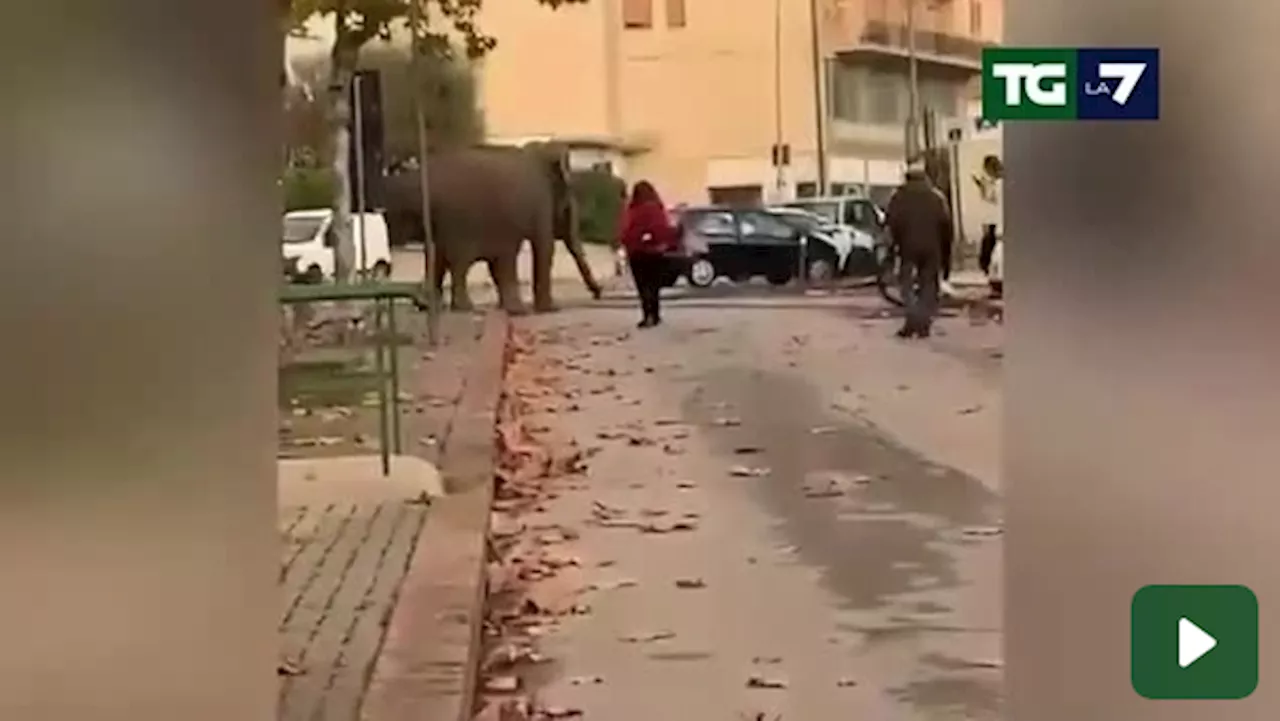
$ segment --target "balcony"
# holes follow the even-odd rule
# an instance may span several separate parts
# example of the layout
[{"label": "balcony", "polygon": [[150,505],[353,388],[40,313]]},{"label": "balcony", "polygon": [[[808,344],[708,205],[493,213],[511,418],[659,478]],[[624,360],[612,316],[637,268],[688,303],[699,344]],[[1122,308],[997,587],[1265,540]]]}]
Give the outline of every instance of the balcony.
[{"label": "balcony", "polygon": [[[988,44],[969,38],[936,31],[918,29],[915,33],[917,57],[921,63],[966,74],[975,74],[981,71],[981,52]],[[909,34],[905,25],[878,20],[867,19],[853,42],[846,41],[837,43],[830,48],[836,55],[863,56],[876,56],[884,58],[908,58]]]}]

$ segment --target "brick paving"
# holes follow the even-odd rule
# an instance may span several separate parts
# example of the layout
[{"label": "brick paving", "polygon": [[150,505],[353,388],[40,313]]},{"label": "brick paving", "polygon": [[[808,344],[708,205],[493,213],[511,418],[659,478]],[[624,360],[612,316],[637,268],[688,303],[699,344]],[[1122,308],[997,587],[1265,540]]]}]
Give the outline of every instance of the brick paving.
[{"label": "brick paving", "polygon": [[[277,718],[281,721],[356,721],[399,593],[430,515],[428,506],[397,488],[356,499],[335,498],[333,493],[304,485],[280,489],[279,525],[283,548],[279,581],[281,589],[279,633],[281,653]],[[462,437],[473,432],[465,418],[458,424],[458,409],[485,325],[483,316],[448,315],[442,321],[442,344],[434,353],[411,347],[401,350],[404,390],[415,398],[403,408],[404,451],[438,465],[457,425]],[[370,422],[359,412],[347,421],[329,425],[325,432],[352,437]],[[418,338],[425,336],[421,314],[407,314],[402,326]],[[470,445],[474,440],[458,438],[458,445]],[[482,440],[491,444],[490,428]]]},{"label": "brick paving", "polygon": [[400,583],[406,571],[415,542],[427,518],[427,506],[402,502],[386,502],[366,505],[336,504],[285,509],[287,547],[281,570],[282,604],[279,629],[283,655],[297,675],[281,676],[278,718],[282,721],[349,721],[356,718],[371,664],[377,652]]}]

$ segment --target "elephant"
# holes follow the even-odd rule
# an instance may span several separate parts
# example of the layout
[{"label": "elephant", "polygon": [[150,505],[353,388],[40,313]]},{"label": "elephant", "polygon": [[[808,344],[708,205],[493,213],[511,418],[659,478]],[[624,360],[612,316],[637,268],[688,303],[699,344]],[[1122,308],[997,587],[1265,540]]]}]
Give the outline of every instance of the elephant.
[{"label": "elephant", "polygon": [[[538,143],[521,147],[481,146],[434,150],[429,154],[427,165],[432,240],[438,251],[433,283],[439,293],[446,271],[450,277],[450,308],[468,312],[473,306],[466,284],[467,272],[477,260],[484,260],[496,287],[502,309],[519,315],[527,311],[519,289],[516,261],[525,239],[531,243],[534,310],[541,313],[556,310],[551,287],[551,275],[556,238],[564,241],[587,288],[597,300],[603,293],[584,255],[577,227],[578,211],[571,192],[567,151],[560,145]],[[403,240],[406,233],[421,235],[421,180],[417,169],[389,176],[386,180],[386,206],[394,241]]]}]

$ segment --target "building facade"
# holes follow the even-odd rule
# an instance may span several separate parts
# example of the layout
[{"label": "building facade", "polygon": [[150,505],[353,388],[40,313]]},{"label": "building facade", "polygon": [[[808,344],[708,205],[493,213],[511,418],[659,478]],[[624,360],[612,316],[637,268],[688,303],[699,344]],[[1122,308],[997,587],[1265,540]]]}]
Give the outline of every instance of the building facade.
[{"label": "building facade", "polygon": [[[937,115],[940,127],[963,114],[977,94],[981,49],[1002,39],[1003,0],[596,0],[551,12],[531,0],[507,0],[484,5],[482,26],[500,42],[482,64],[480,89],[487,131],[495,143],[557,138],[573,145],[575,166],[607,166],[628,180],[651,178],[672,202],[745,202],[810,195],[816,192],[820,133],[825,139],[828,182],[836,193],[859,189],[879,196],[900,182],[905,151],[905,122],[909,112],[907,2],[914,2],[921,107]],[[777,146],[786,146],[786,164],[780,168],[773,162]]]}]

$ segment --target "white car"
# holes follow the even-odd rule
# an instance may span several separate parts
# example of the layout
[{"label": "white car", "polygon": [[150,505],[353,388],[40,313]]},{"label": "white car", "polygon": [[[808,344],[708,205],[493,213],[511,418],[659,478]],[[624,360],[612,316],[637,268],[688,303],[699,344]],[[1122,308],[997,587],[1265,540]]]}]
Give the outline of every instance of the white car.
[{"label": "white car", "polygon": [[[285,273],[292,281],[317,283],[334,278],[335,255],[334,236],[331,229],[334,212],[330,209],[309,209],[289,212],[284,215],[282,234],[282,256]],[[353,214],[352,231],[355,253],[355,267],[367,276],[377,279],[390,278],[392,261],[387,223],[381,212]]]},{"label": "white car", "polygon": [[836,266],[830,269],[812,268],[810,275],[819,280],[849,274],[853,270],[866,266],[869,272],[873,272],[875,265],[875,239],[870,233],[849,225],[835,223],[814,212],[794,207],[774,207],[769,211],[800,221],[811,230],[807,237],[827,244],[836,254]]}]

